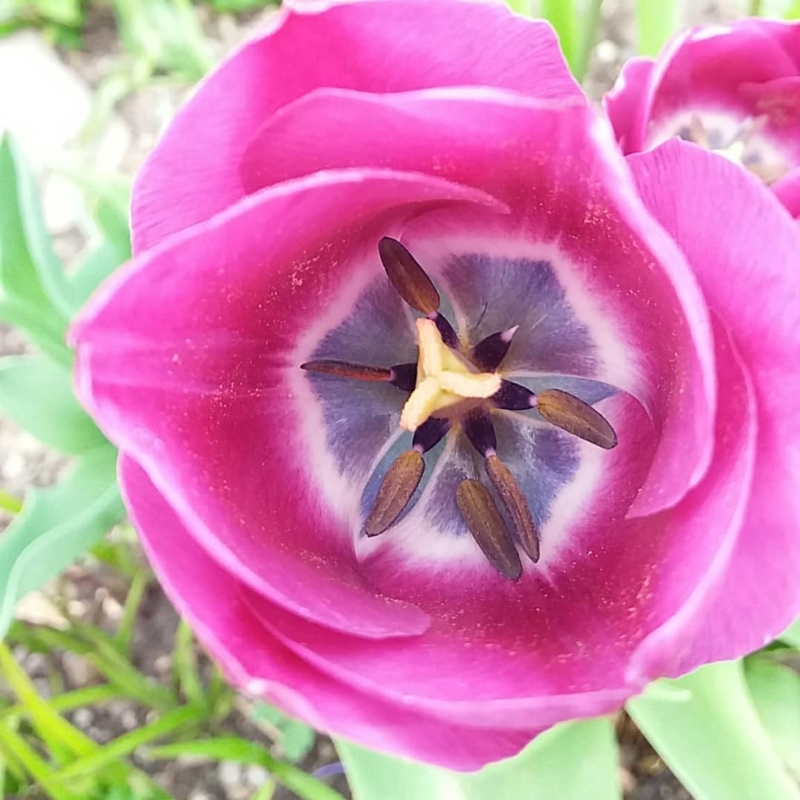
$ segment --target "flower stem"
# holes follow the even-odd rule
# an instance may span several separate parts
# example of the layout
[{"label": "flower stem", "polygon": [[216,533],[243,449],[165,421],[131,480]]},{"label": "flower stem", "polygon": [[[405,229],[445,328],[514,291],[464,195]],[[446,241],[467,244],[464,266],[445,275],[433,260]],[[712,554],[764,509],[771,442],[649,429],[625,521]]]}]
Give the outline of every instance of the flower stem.
[{"label": "flower stem", "polygon": [[18,514],[22,509],[23,505],[22,500],[0,488],[0,510],[7,512],[13,515]]}]

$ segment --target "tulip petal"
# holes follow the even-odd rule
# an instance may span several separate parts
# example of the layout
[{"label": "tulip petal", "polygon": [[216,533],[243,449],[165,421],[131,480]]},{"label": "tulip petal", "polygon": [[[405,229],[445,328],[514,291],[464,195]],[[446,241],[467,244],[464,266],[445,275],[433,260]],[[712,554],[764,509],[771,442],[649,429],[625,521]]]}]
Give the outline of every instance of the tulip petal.
[{"label": "tulip petal", "polygon": [[354,686],[330,677],[292,652],[264,626],[245,603],[242,586],[197,544],[177,515],[151,483],[142,468],[125,455],[120,460],[120,480],[147,555],[159,575],[163,588],[213,657],[221,664],[229,680],[242,690],[274,704],[320,730],[353,740],[370,748],[431,762],[453,769],[466,770],[478,769],[486,763],[516,754],[539,732],[536,728],[509,730],[484,724],[474,717],[471,725],[458,726],[417,709],[376,697],[366,697]]},{"label": "tulip petal", "polygon": [[[551,300],[562,300],[544,322],[540,356],[548,355],[554,362],[528,361],[550,372],[574,372],[605,382],[637,396],[653,416],[661,442],[650,477],[631,512],[644,515],[675,503],[703,477],[710,456],[714,398],[712,347],[704,304],[685,262],[655,221],[643,212],[605,127],[583,103],[538,101],[493,89],[453,88],[380,96],[340,90],[320,90],[286,107],[265,125],[245,156],[243,174],[252,187],[332,165],[381,164],[439,174],[488,191],[514,208],[514,214],[499,224],[478,219],[466,231],[462,219],[456,225],[427,216],[407,226],[401,241],[452,298],[458,316],[460,310],[452,285],[464,270],[464,290],[475,277],[494,302],[474,296],[464,304],[476,319],[483,309],[490,320],[475,336],[517,324],[520,309]],[[521,366],[526,339],[522,329],[516,333],[507,358]],[[528,330],[528,348],[541,340]],[[563,325],[577,316],[580,324]],[[548,283],[547,270],[558,279]]]},{"label": "tulip petal", "polygon": [[383,171],[324,173],[265,191],[135,260],[108,282],[84,310],[71,335],[77,346],[78,391],[107,436],[141,463],[207,551],[267,596],[319,621],[368,636],[392,636],[420,632],[427,623],[424,613],[375,594],[360,575],[352,541],[342,517],[341,477],[336,469],[307,454],[324,446],[325,426],[305,392],[297,345],[309,332],[310,320],[346,312],[329,304],[343,282],[359,282],[381,270],[375,245],[386,228],[431,206],[454,201],[494,203],[487,195],[434,178]]},{"label": "tulip petal", "polygon": [[773,184],[771,188],[780,201],[794,218],[800,218],[800,167],[796,167],[781,179]]},{"label": "tulip petal", "polygon": [[733,116],[744,117],[750,115],[750,104],[738,93],[738,87],[745,82],[761,83],[796,74],[796,65],[781,46],[759,28],[740,24],[736,26],[708,26],[691,29],[673,39],[659,58],[641,97],[638,118],[630,127],[626,146],[627,152],[636,152],[664,139],[663,131],[671,126],[670,120],[687,109],[729,112]]},{"label": "tulip petal", "polygon": [[[778,635],[800,611],[800,536],[800,498],[796,489],[800,482],[800,388],[797,381],[797,366],[800,355],[800,273],[797,269],[797,254],[800,250],[800,229],[769,191],[726,160],[680,142],[671,142],[652,152],[629,157],[643,199],[683,249],[694,268],[711,310],[721,318],[752,380],[759,420],[753,481],[740,531],[733,543],[727,564],[713,569],[700,597],[693,599],[693,612],[664,637],[681,645],[670,659],[658,643],[644,647],[636,670],[645,676],[659,670],[674,674],[707,661],[737,657],[763,645]],[[721,383],[721,397],[730,390]]]},{"label": "tulip petal", "polygon": [[[238,174],[238,163],[246,145],[264,121],[284,105],[323,85],[386,93],[453,84],[506,87],[534,97],[580,97],[580,89],[569,74],[550,26],[515,15],[498,3],[462,3],[454,0],[366,0],[341,4],[286,7],[276,14],[265,33],[239,50],[223,66],[206,79],[173,122],[143,168],[134,187],[132,222],[135,253],[151,247],[171,234],[213,216],[245,196]],[[457,13],[459,34],[453,36],[453,19]]]},{"label": "tulip petal", "polygon": [[654,62],[650,59],[642,57],[634,57],[626,60],[619,75],[612,88],[603,98],[603,106],[613,127],[623,153],[627,154],[635,151],[630,142],[642,139],[642,133],[638,129],[634,135],[635,126],[640,125],[640,106],[649,88],[649,81],[654,68]]}]

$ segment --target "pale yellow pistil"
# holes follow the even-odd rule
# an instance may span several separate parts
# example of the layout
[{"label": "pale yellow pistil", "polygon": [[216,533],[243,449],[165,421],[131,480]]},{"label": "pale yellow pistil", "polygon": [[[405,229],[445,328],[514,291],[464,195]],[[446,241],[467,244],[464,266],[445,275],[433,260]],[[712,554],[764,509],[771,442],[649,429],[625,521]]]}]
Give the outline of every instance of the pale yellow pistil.
[{"label": "pale yellow pistil", "polygon": [[416,388],[410,395],[402,411],[400,425],[405,430],[414,431],[431,416],[447,416],[447,410],[470,401],[489,398],[499,390],[502,378],[496,373],[480,373],[473,370],[452,351],[443,341],[435,322],[426,318],[416,320],[419,354]]}]

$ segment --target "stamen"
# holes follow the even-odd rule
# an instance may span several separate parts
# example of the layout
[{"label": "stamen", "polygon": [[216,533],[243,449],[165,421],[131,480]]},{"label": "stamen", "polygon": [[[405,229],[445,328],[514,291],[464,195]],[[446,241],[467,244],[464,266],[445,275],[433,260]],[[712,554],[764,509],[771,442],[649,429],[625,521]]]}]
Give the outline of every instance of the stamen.
[{"label": "stamen", "polygon": [[528,410],[532,408],[536,405],[536,396],[534,392],[519,384],[507,380],[503,380],[498,391],[490,398],[495,408],[507,410]]},{"label": "stamen", "polygon": [[441,314],[437,312],[432,314],[428,315],[429,319],[434,322],[439,332],[444,343],[449,347],[455,350],[460,350],[460,342],[457,333],[449,321]]},{"label": "stamen", "polygon": [[431,417],[427,420],[415,431],[412,443],[412,448],[420,453],[425,453],[434,447],[446,434],[450,429],[452,424],[450,419],[444,418]]},{"label": "stamen", "polygon": [[419,484],[424,471],[424,460],[419,451],[412,449],[401,454],[391,465],[380,487],[374,504],[365,523],[365,531],[368,536],[374,536],[383,533],[394,523],[407,506]]},{"label": "stamen", "polygon": [[497,444],[495,432],[490,415],[484,409],[475,409],[463,420],[463,427],[465,435],[478,452],[485,458],[496,452]]},{"label": "stamen", "polygon": [[301,369],[312,372],[334,376],[372,382],[388,382],[393,380],[392,370],[384,368],[330,360],[316,360],[302,364]]},{"label": "stamen", "polygon": [[391,374],[390,381],[393,385],[402,390],[411,393],[414,389],[416,384],[417,370],[417,363],[407,363],[393,366],[390,371]]},{"label": "stamen", "polygon": [[522,573],[522,565],[518,552],[493,499],[487,489],[478,481],[467,479],[459,484],[456,494],[456,502],[467,526],[481,550],[493,566],[505,577],[510,580],[518,580]]},{"label": "stamen", "polygon": [[506,465],[495,455],[489,455],[485,463],[487,473],[494,487],[500,496],[514,524],[515,531],[521,546],[530,559],[535,563],[539,560],[540,550],[538,536],[529,506],[525,497],[513,475]]},{"label": "stamen", "polygon": [[507,330],[493,334],[485,338],[469,351],[468,356],[473,363],[482,371],[496,371],[507,353],[514,335],[518,329],[518,325]]},{"label": "stamen", "polygon": [[545,420],[569,433],[605,449],[613,449],[617,444],[617,436],[610,424],[598,411],[578,398],[566,392],[556,389],[550,389],[536,395],[536,408]]},{"label": "stamen", "polygon": [[388,237],[382,237],[378,246],[380,258],[391,283],[400,296],[409,306],[423,314],[433,314],[438,310],[440,303],[440,296],[433,283],[427,274],[406,248],[398,240]]}]

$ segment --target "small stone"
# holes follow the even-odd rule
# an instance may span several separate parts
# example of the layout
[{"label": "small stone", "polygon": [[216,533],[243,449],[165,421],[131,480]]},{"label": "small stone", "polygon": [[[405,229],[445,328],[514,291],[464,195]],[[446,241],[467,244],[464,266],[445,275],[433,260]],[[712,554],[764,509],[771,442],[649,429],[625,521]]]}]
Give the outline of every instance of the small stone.
[{"label": "small stone", "polygon": [[246,768],[245,777],[246,781],[253,787],[258,788],[265,784],[269,779],[269,772],[264,767],[257,765],[251,765]]},{"label": "small stone", "polygon": [[213,800],[213,796],[200,789],[192,790],[192,791],[188,796],[188,800]]},{"label": "small stone", "polygon": [[90,728],[94,720],[94,715],[92,711],[86,708],[79,708],[74,712],[73,717],[74,723],[80,728],[86,730]]},{"label": "small stone", "polygon": [[66,678],[71,687],[76,688],[82,687],[87,685],[91,682],[94,672],[93,668],[90,663],[83,658],[71,652],[65,652],[61,659]]},{"label": "small stone", "polygon": [[230,761],[224,761],[219,764],[218,771],[220,782],[229,787],[233,786],[241,781],[242,775],[242,768],[240,764]]},{"label": "small stone", "polygon": [[127,730],[134,730],[137,726],[138,722],[136,713],[131,709],[127,709],[120,717],[120,725]]}]

